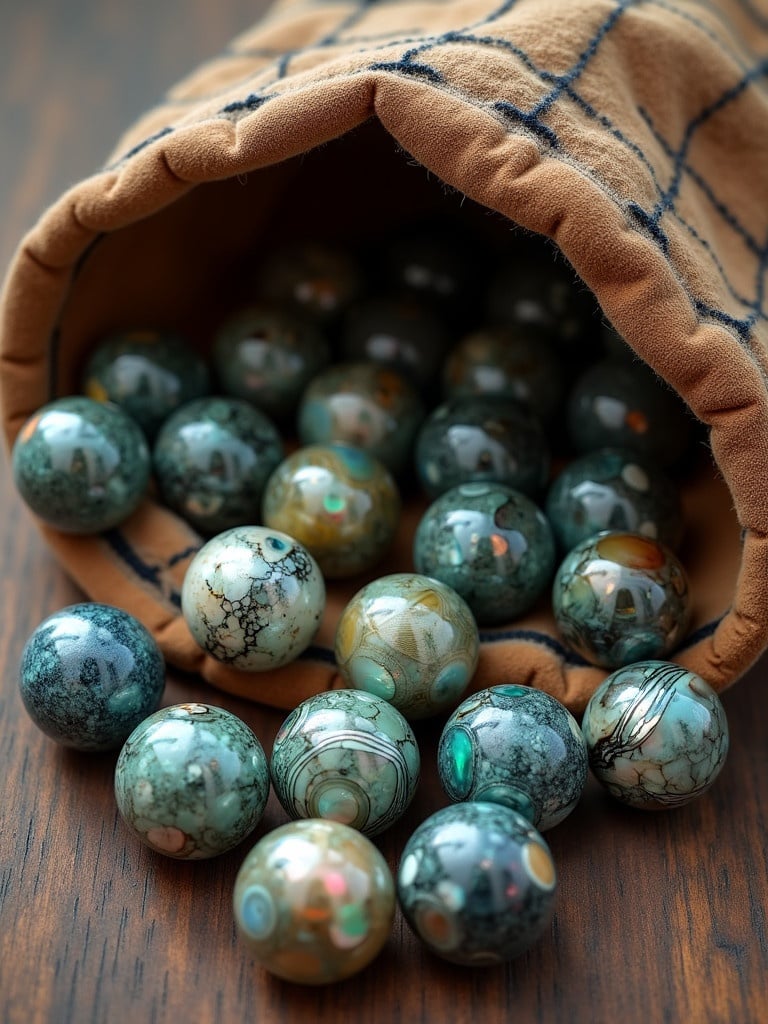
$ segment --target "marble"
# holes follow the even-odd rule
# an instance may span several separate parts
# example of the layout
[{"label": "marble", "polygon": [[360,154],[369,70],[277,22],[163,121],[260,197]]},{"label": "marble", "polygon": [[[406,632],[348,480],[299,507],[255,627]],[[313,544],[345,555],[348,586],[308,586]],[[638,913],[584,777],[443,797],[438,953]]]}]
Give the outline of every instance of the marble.
[{"label": "marble", "polygon": [[210,358],[222,393],[250,402],[275,421],[288,421],[294,416],[304,389],[330,360],[330,349],[326,339],[314,322],[289,310],[262,304],[243,307],[230,314],[216,332]]},{"label": "marble", "polygon": [[292,537],[267,527],[246,526],[230,529],[210,539],[192,559],[184,578],[181,597],[182,614],[196,642],[213,658],[236,669],[246,671],[264,671],[277,668],[297,658],[309,646],[317,631],[325,608],[325,584],[318,566],[308,551]]},{"label": "marble", "polygon": [[283,458],[283,444],[276,427],[262,412],[241,399],[215,396],[195,400],[178,409],[162,426],[154,447],[153,463],[156,480],[163,501],[172,509],[203,534],[215,534],[236,526],[258,522],[263,491],[269,476]]},{"label": "marble", "polygon": [[498,804],[482,802],[457,803],[433,814],[413,833],[403,849],[396,880],[399,903],[409,925],[431,952],[453,963],[474,967],[498,965],[519,955],[535,943],[547,929],[553,915],[557,885],[555,866],[548,846],[536,829],[516,811]]},{"label": "marble", "polygon": [[256,294],[259,298],[280,306],[297,309],[320,324],[328,324],[339,318],[360,293],[363,286],[363,280],[352,254],[342,247],[314,239],[304,239],[285,244],[271,251],[257,272],[255,279]]},{"label": "marble", "polygon": [[411,721],[447,711],[461,697],[474,675],[479,655],[479,637],[476,622],[466,602],[454,590],[437,580],[413,573],[397,573],[376,579],[357,592],[343,610],[335,635],[335,654],[338,668],[347,686],[369,692],[388,701]]},{"label": "marble", "polygon": [[428,497],[435,498],[459,484],[480,481],[502,484],[534,497],[544,490],[549,475],[550,457],[549,447],[541,422],[526,406],[507,398],[481,395],[474,397],[455,399],[440,405],[430,413],[418,432],[415,449],[415,466],[421,484]]},{"label": "marble", "polygon": [[515,684],[502,684],[480,691],[464,700],[446,722],[438,746],[438,770],[443,787],[451,800],[499,803],[518,812],[540,831],[546,831],[563,821],[576,806],[585,787],[588,771],[587,749],[579,725],[563,704],[542,691]]},{"label": "marble", "polygon": [[194,350],[186,339],[170,331],[146,329],[116,332],[99,341],[89,356],[82,373],[81,388],[84,394],[97,401],[110,401],[118,405],[139,424],[151,443],[164,420],[180,406],[191,400],[208,394],[210,389],[210,374],[205,360]]},{"label": "marble", "polygon": [[347,443],[363,449],[386,465],[391,472],[397,474],[410,467],[414,438],[425,416],[425,409],[413,385],[401,374],[385,366],[368,362],[337,364],[324,370],[311,381],[301,399],[297,419],[298,434],[303,444]]},{"label": "marble", "polygon": [[102,751],[118,748],[135,727],[158,707],[165,685],[165,666],[163,657],[153,637],[139,621],[121,609],[94,602],[71,605],[47,617],[29,636],[22,653],[19,672],[20,693],[25,707],[34,722],[43,732],[62,745],[84,751]]},{"label": "marble", "polygon": [[279,465],[268,480],[263,497],[263,521],[269,527],[281,530],[300,541],[314,557],[325,577],[331,579],[351,577],[372,568],[383,558],[391,546],[400,518],[401,502],[397,486],[388,470],[376,459],[360,449],[345,444],[309,445],[297,450]]},{"label": "marble", "polygon": [[671,550],[657,541],[633,533],[607,532],[589,538],[572,549],[558,568],[553,585],[553,611],[558,628],[567,645],[591,663],[607,669],[616,669],[636,661],[662,657],[674,650],[685,636],[690,616],[689,585],[684,567]]},{"label": "marble", "polygon": [[275,738],[270,764],[273,787],[285,811],[293,818],[321,818],[340,822],[371,836],[381,833],[402,816],[412,800],[419,780],[420,756],[416,739],[406,719],[384,699],[361,691],[340,689],[320,693],[302,702],[285,720]]},{"label": "marble", "polygon": [[545,503],[545,511],[561,550],[566,552],[596,533],[607,530],[637,533],[663,542],[674,550],[679,546],[683,533],[683,519],[679,491],[671,479],[656,466],[629,449],[606,448],[594,451],[573,460],[564,467],[550,486]]},{"label": "marble", "polygon": [[22,427],[13,445],[12,456],[13,477],[20,495],[31,511],[56,529],[67,533],[92,534],[111,529],[129,517],[144,497],[150,474],[150,454],[140,426],[116,405],[99,402],[87,397],[65,397],[50,402],[31,416]]},{"label": "marble", "polygon": [[452,317],[473,306],[476,289],[476,257],[455,225],[446,225],[442,219],[432,223],[405,227],[400,225],[392,237],[383,244],[382,273],[391,288],[410,293],[422,302],[431,304],[436,308],[448,309]]},{"label": "marble", "polygon": [[611,674],[594,693],[584,712],[582,727],[589,753],[590,766],[597,779],[617,800],[634,807],[653,810],[681,806],[705,792],[714,782],[724,765],[729,745],[729,730],[723,705],[714,690],[698,675],[680,666],[660,661],[643,661],[620,669]]},{"label": "marble", "polygon": [[415,533],[413,555],[417,572],[439,579],[455,590],[467,602],[479,625],[496,625],[509,622],[526,612],[536,603],[549,584],[555,565],[555,547],[552,532],[546,517],[528,497],[510,488],[490,483],[467,483],[448,491],[430,505],[420,520]]},{"label": "marble", "polygon": [[259,965],[278,977],[298,984],[321,985],[343,980],[363,969],[377,956],[390,936],[395,910],[394,882],[388,865],[376,847],[360,833],[338,822],[314,820],[293,822],[276,829],[261,839],[246,856],[236,878],[233,899],[235,920],[239,936]]},{"label": "marble", "polygon": [[209,858],[228,852],[249,835],[261,820],[269,793],[268,763],[259,740],[243,721],[223,708],[200,703],[186,703],[160,709],[140,724],[126,740],[115,766],[115,795],[120,816],[133,834],[148,848],[173,858],[187,860]]}]

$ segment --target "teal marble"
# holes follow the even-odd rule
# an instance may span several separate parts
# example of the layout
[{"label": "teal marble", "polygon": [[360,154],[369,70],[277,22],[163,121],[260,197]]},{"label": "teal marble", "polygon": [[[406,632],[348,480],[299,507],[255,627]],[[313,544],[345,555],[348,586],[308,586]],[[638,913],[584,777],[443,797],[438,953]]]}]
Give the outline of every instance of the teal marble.
[{"label": "teal marble", "polygon": [[397,486],[388,470],[376,459],[363,450],[346,444],[308,445],[296,451],[279,465],[268,480],[263,497],[263,520],[267,526],[281,530],[302,543],[317,561],[325,577],[334,579],[354,576],[375,566],[389,552],[400,518],[401,502]]},{"label": "teal marble", "polygon": [[362,970],[376,957],[390,937],[395,908],[395,886],[388,864],[372,842],[355,830],[333,821],[312,820],[291,822],[270,832],[253,847],[243,862],[235,882],[233,898],[234,917],[239,936],[258,964],[274,975],[295,984],[318,985],[340,981]]},{"label": "teal marble", "polygon": [[36,515],[58,530],[78,534],[91,534],[109,530],[128,518],[143,498],[149,481],[150,455],[143,433],[135,421],[118,407],[85,397],[67,397],[52,401],[30,417],[22,427],[13,445],[12,464],[14,481],[23,500]]},{"label": "teal marble", "polygon": [[441,712],[453,706],[469,685],[476,669],[479,652],[479,637],[476,622],[466,602],[454,590],[437,580],[411,572],[384,576],[369,583],[356,593],[343,610],[335,635],[335,655],[339,670],[347,686],[372,693],[387,700],[409,720],[421,719]]},{"label": "teal marble", "polygon": [[546,517],[528,497],[510,488],[490,483],[467,483],[448,491],[430,505],[418,524],[414,539],[413,558],[417,572],[437,578],[451,587],[467,602],[479,625],[496,625],[509,622],[526,612],[535,604],[550,582],[555,565],[555,547],[552,532]]},{"label": "teal marble", "polygon": [[191,346],[187,340],[172,332],[159,330],[130,330],[110,334],[97,344],[88,359],[82,375],[82,392],[94,400],[115,402],[138,423],[150,441],[154,438],[165,419],[179,407],[189,401],[207,394],[210,390],[210,376],[206,362]]},{"label": "teal marble", "polygon": [[289,310],[263,305],[252,305],[234,311],[220,326],[215,334],[211,357],[220,389],[225,394],[248,401],[276,421],[287,421],[294,416],[304,389],[330,360],[330,349],[327,341],[314,322]]},{"label": "teal marble", "polygon": [[585,787],[588,771],[587,749],[579,725],[564,705],[546,693],[526,686],[503,684],[477,692],[463,701],[446,722],[438,746],[438,769],[443,788],[453,801],[471,800],[503,804],[518,812],[540,831],[545,831],[560,823],[576,806]]},{"label": "teal marble", "polygon": [[445,807],[426,819],[409,838],[402,853],[396,880],[399,903],[409,925],[431,952],[453,963],[474,967],[498,965],[518,956],[534,944],[546,930],[553,915],[557,886],[556,869],[548,846],[536,829],[516,811],[496,803],[468,802]]},{"label": "teal marble", "polygon": [[584,712],[582,727],[589,753],[590,766],[596,777],[614,798],[633,807],[653,810],[681,806],[705,792],[715,781],[725,762],[729,745],[729,730],[723,705],[714,690],[698,675],[680,666],[660,661],[642,661],[614,671],[595,691]]},{"label": "teal marble", "polygon": [[568,463],[550,486],[545,503],[545,510],[560,548],[565,553],[594,534],[607,530],[638,533],[664,543],[674,550],[679,546],[683,533],[683,519],[679,491],[670,478],[645,458],[628,449],[607,448],[588,453]]},{"label": "teal marble", "polygon": [[302,702],[284,721],[275,738],[270,765],[273,786],[283,808],[293,818],[320,818],[338,821],[371,836],[381,833],[403,815],[412,800],[419,780],[420,766],[419,748],[412,730],[405,718],[384,699],[362,691],[344,689],[323,692]]},{"label": "teal marble", "polygon": [[131,832],[148,848],[170,857],[187,860],[209,858],[229,851],[250,834],[261,820],[269,793],[268,763],[259,740],[244,722],[225,709],[201,703],[186,703],[160,709],[136,727],[124,744],[115,766],[115,794],[119,812]]},{"label": "teal marble", "polygon": [[568,398],[566,417],[570,440],[577,451],[583,454],[604,447],[630,448],[661,467],[670,467],[679,462],[687,451],[692,434],[693,418],[679,397],[644,364],[617,358],[606,358],[587,368],[576,381]]},{"label": "teal marble", "polygon": [[415,389],[405,377],[390,368],[374,363],[359,362],[338,364],[326,369],[313,379],[302,396],[297,419],[298,434],[303,444],[349,443],[363,449],[382,462],[395,474],[410,466],[415,435],[425,416],[424,407]]},{"label": "teal marble", "polygon": [[415,464],[420,483],[429,497],[434,498],[460,484],[476,481],[486,481],[505,485],[533,497],[543,491],[549,475],[550,457],[549,446],[540,421],[525,405],[504,397],[482,395],[473,397],[454,399],[439,406],[431,412],[419,430],[415,450]]},{"label": "teal marble", "polygon": [[118,748],[134,728],[158,707],[165,685],[164,659],[153,637],[139,621],[121,609],[98,603],[83,603],[69,606],[49,616],[31,634],[22,652],[19,674],[20,692],[25,707],[36,726],[61,745],[85,751],[101,751]]},{"label": "teal marble", "polygon": [[591,663],[609,669],[615,669],[637,661],[662,657],[674,650],[684,639],[690,616],[690,600],[687,576],[684,567],[670,549],[656,541],[638,534],[607,531],[581,542],[566,556],[557,571],[553,586],[553,612],[559,630],[567,645]]},{"label": "teal marble", "polygon": [[263,671],[277,668],[297,658],[311,642],[319,626],[325,605],[325,584],[317,563],[301,544],[282,532],[259,526],[244,526],[226,531],[210,539],[193,558],[185,574],[181,597],[182,614],[196,642],[216,660],[243,671]]},{"label": "teal marble", "polygon": [[157,438],[153,453],[154,472],[163,501],[203,534],[214,534],[239,525],[259,522],[263,490],[269,476],[283,458],[283,444],[276,427],[262,412],[241,399],[215,396],[198,399],[180,408],[164,424]]},{"label": "teal marble", "polygon": [[363,285],[363,280],[353,255],[342,247],[315,239],[305,239],[287,243],[271,251],[255,274],[255,288],[257,297],[283,307],[297,309],[320,324],[328,324],[338,319],[360,293]]}]

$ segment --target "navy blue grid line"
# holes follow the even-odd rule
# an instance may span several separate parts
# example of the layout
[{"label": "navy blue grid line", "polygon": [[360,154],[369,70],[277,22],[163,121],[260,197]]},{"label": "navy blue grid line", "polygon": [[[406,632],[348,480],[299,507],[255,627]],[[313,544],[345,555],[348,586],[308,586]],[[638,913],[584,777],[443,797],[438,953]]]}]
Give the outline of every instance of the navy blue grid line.
[{"label": "navy blue grid line", "polygon": [[168,589],[163,587],[161,573],[169,566],[157,565],[149,565],[129,543],[123,534],[117,529],[113,529],[101,534],[104,540],[112,550],[131,570],[138,578],[154,587],[162,594],[175,606],[181,608],[181,597],[179,592],[173,588]]},{"label": "navy blue grid line", "polygon": [[[717,45],[718,49],[725,54],[738,65],[741,71],[746,72],[763,55],[749,49],[745,44],[742,51],[750,58],[750,62],[746,61],[738,49],[727,44],[724,38],[720,36],[704,22],[690,13],[665,0],[648,0],[653,5],[674,14],[681,19],[693,25]],[[729,31],[731,27],[723,17],[722,12],[708,4],[704,4],[703,6],[714,15],[718,16],[725,31]]]},{"label": "navy blue grid line", "polygon": [[762,30],[768,32],[768,14],[765,14],[757,9],[752,0],[738,0],[739,5],[742,9],[755,23]]}]

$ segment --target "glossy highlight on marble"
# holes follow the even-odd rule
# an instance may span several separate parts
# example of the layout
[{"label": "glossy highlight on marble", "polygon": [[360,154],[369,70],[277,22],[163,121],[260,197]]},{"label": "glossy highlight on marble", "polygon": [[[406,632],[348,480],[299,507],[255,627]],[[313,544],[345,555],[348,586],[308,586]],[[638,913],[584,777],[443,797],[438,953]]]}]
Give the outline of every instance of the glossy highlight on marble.
[{"label": "glossy highlight on marble", "polygon": [[338,319],[360,292],[363,282],[352,254],[341,247],[318,240],[306,239],[289,243],[270,251],[256,275],[256,292],[258,297],[284,307],[297,309],[322,325]]}]

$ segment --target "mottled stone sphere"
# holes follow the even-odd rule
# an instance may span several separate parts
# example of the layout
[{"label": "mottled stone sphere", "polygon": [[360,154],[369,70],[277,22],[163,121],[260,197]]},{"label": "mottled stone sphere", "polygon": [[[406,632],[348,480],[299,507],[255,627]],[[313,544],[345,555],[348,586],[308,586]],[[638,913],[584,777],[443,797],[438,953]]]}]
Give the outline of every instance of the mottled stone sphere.
[{"label": "mottled stone sphere", "polygon": [[521,615],[535,604],[550,582],[555,565],[555,547],[551,529],[545,516],[528,497],[510,488],[490,483],[468,483],[446,492],[427,509],[417,527],[414,542],[414,563],[418,572],[438,579],[454,589],[466,601],[480,625],[493,625],[508,622]]},{"label": "mottled stone sphere", "polygon": [[476,669],[479,651],[478,628],[468,605],[453,589],[435,579],[412,573],[401,573],[381,577],[362,588],[345,607],[338,625],[335,640],[335,653],[339,670],[348,686],[372,693],[388,701],[410,720],[421,719],[441,712],[455,704],[469,684]]},{"label": "mottled stone sphere", "polygon": [[261,412],[244,400],[217,396],[198,399],[180,408],[164,423],[154,445],[153,461],[156,480],[164,502],[203,534],[216,534],[232,527],[259,521],[263,490],[269,476],[283,458],[282,442],[276,426]]},{"label": "mottled stone sphere", "polygon": [[617,670],[604,681],[589,701],[582,722],[592,771],[610,794],[623,803],[643,809],[665,809],[683,805],[704,792],[713,784],[724,764],[729,746],[729,731],[724,709],[718,695],[700,676],[677,665],[659,661],[643,661]]},{"label": "mottled stone sphere", "polygon": [[184,578],[181,599],[183,616],[196,642],[215,659],[242,671],[264,671],[277,668],[297,658],[311,642],[319,626],[325,604],[325,585],[319,567],[309,552],[291,536],[266,527],[237,527],[214,537],[204,545],[191,561]]},{"label": "mottled stone sphere", "polygon": [[432,952],[451,962],[469,966],[492,966],[508,961],[528,949],[544,933],[553,915],[556,892],[556,870],[549,848],[537,830],[513,809],[491,802],[456,803],[433,814],[413,833],[404,848],[397,875],[397,895],[408,924]]},{"label": "mottled stone sphere", "polygon": [[149,480],[150,455],[143,433],[137,423],[115,404],[98,402],[88,397],[67,397],[53,401],[31,416],[22,427],[13,445],[12,464],[14,481],[24,502],[39,517],[58,530],[78,534],[98,533],[115,527],[133,512],[143,497]]},{"label": "mottled stone sphere", "polygon": [[132,833],[148,848],[174,858],[189,860],[213,857],[231,849],[251,833],[262,818],[269,792],[269,777],[267,761],[259,740],[244,722],[223,708],[191,702],[161,709],[142,722],[126,740],[115,767],[115,793],[119,812]]},{"label": "mottled stone sphere", "polygon": [[524,686],[505,684],[480,691],[464,700],[447,721],[439,742],[438,767],[441,781],[448,796],[455,801],[471,800],[498,803],[514,809],[541,831],[554,827],[570,814],[580,799],[587,779],[587,749],[578,724],[562,703],[544,692]]},{"label": "mottled stone sphere", "polygon": [[326,324],[338,318],[358,295],[362,287],[362,278],[353,256],[342,247],[312,239],[287,244],[271,252],[256,275],[256,291],[261,298],[277,305],[295,308],[320,323]]},{"label": "mottled stone sphere", "polygon": [[273,787],[284,809],[292,818],[321,818],[341,822],[371,836],[379,834],[401,817],[412,800],[419,779],[420,757],[416,739],[406,719],[390,704],[381,698],[355,690],[335,690],[321,693],[304,701],[286,718],[275,739],[270,764]]},{"label": "mottled stone sphere", "polygon": [[690,602],[687,576],[683,565],[667,547],[652,539],[633,533],[607,532],[591,537],[577,545],[565,558],[557,571],[553,586],[553,609],[558,628],[567,644],[591,663],[609,669],[615,669],[639,660],[662,657],[674,650],[684,638],[690,617]]},{"label": "mottled stone sphere", "polygon": [[370,568],[380,561],[391,545],[400,519],[401,503],[397,487],[389,471],[376,459],[361,449],[342,444],[309,445],[296,451],[278,466],[267,482],[263,499],[263,519],[266,525],[283,531],[301,542],[317,561],[326,578],[342,578],[356,575]]},{"label": "mottled stone sphere", "polygon": [[317,985],[340,981],[363,969],[376,957],[390,936],[395,910],[394,882],[386,861],[373,844],[356,830],[334,821],[311,820],[289,823],[267,834],[253,847],[241,866],[234,886],[234,914],[238,933],[259,964],[274,975],[294,983]]},{"label": "mottled stone sphere", "polygon": [[194,351],[188,341],[173,332],[154,330],[129,330],[112,334],[100,341],[89,356],[82,375],[82,389],[85,395],[97,401],[111,401],[119,406],[138,423],[151,442],[165,419],[183,404],[208,393],[210,389],[210,375],[204,359]]},{"label": "mottled stone sphere", "polygon": [[382,271],[392,289],[407,291],[419,300],[450,311],[450,316],[459,315],[468,307],[472,308],[476,286],[477,254],[456,224],[447,224],[442,220],[406,227],[399,224],[394,234],[383,246]]},{"label": "mottled stone sphere", "polygon": [[165,685],[164,659],[154,639],[145,627],[126,611],[99,603],[83,603],[67,607],[48,617],[32,633],[23,650],[20,667],[20,687],[22,699],[31,718],[42,731],[63,745],[85,751],[102,751],[119,747],[134,728],[158,707]]}]

